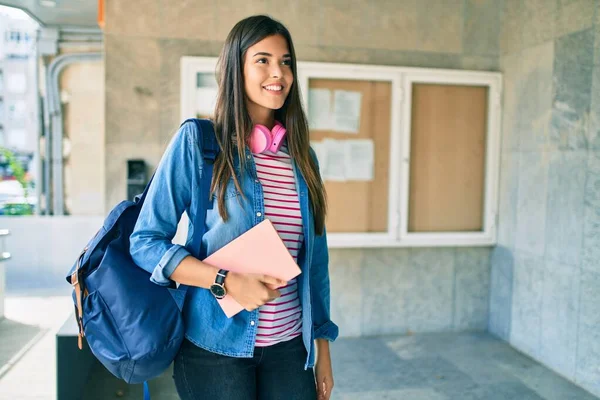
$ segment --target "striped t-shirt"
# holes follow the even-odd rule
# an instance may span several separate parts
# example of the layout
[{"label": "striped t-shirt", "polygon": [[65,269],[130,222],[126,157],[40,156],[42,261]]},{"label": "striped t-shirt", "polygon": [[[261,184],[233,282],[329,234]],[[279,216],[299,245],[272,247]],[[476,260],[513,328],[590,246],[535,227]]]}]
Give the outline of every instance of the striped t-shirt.
[{"label": "striped t-shirt", "polygon": [[[270,152],[254,155],[258,178],[263,188],[265,216],[271,221],[296,262],[304,239],[303,235],[301,215],[292,164],[287,149],[284,144],[276,154]],[[302,334],[302,312],[297,283],[297,279],[293,279],[284,287],[280,288],[280,297],[260,307],[259,312],[259,320],[255,346],[260,347],[269,346],[295,338]]]}]

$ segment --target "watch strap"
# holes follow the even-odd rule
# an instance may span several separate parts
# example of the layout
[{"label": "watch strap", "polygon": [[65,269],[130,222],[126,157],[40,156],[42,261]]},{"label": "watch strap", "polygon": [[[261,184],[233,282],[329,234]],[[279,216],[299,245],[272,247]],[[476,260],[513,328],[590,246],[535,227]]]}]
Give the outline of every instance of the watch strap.
[{"label": "watch strap", "polygon": [[215,279],[215,283],[221,285],[223,285],[228,272],[228,271],[221,269],[217,272],[217,274]]}]

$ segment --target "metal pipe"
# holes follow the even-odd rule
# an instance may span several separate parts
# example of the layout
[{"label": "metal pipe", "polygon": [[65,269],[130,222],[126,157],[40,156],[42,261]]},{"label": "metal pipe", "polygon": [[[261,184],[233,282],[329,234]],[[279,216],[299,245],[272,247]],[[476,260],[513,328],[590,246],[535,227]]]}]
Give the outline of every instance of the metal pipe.
[{"label": "metal pipe", "polygon": [[[51,215],[51,144],[50,115],[50,100],[49,100],[51,88],[47,77],[45,80],[45,94],[43,98],[43,112],[44,134],[44,146],[45,150],[44,167],[44,184],[45,204],[44,215]],[[48,65],[43,59],[44,67],[44,71],[48,77]]]},{"label": "metal pipe", "polygon": [[58,44],[58,48],[61,49],[66,49],[83,48],[87,49],[92,48],[97,48],[100,52],[103,48],[103,44],[98,44],[98,42],[59,42]]},{"label": "metal pipe", "polygon": [[[36,130],[36,149],[38,149],[34,157],[36,161],[35,166],[36,171],[35,175],[39,181],[35,183],[36,203],[35,209],[34,211],[35,215],[40,215],[41,204],[42,176],[42,166],[39,149],[39,145],[41,140],[43,127],[41,126],[43,118],[41,114],[42,112],[40,103],[39,86],[39,76],[40,72],[39,61],[39,41],[40,40],[36,40],[35,47],[35,54],[33,62],[35,63],[34,92],[35,90],[35,102]],[[40,32],[39,28],[36,33],[39,39]]]},{"label": "metal pipe", "polygon": [[63,129],[62,112],[59,91],[59,77],[61,72],[68,66],[77,62],[102,60],[102,53],[75,53],[61,55],[55,58],[50,65],[47,74],[47,84],[50,90],[47,94],[49,109],[49,114],[51,118],[51,132],[52,150],[51,155],[52,163],[53,215],[64,215],[63,170],[62,148],[63,144]]},{"label": "metal pipe", "polygon": [[60,28],[61,32],[68,33],[78,33],[93,34],[97,34],[101,36],[102,36],[103,32],[100,28],[94,28],[78,27],[74,27],[70,26],[72,27],[62,27]]},{"label": "metal pipe", "polygon": [[64,42],[64,43],[73,42],[93,42],[97,43],[102,41],[102,36],[100,35],[85,35],[77,34],[65,35],[61,34],[60,38],[59,43]]}]

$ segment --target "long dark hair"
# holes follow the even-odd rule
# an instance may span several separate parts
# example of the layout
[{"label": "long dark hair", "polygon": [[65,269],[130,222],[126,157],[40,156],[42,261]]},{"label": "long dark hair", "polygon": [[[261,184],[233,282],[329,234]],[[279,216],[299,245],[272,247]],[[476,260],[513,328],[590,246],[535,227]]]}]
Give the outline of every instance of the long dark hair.
[{"label": "long dark hair", "polygon": [[[236,188],[242,193],[240,182],[234,171],[234,151],[238,152],[241,172],[245,167],[245,147],[252,130],[252,122],[245,103],[244,79],[243,68],[245,55],[248,48],[267,37],[279,34],[286,39],[291,57],[291,65],[295,81],[297,76],[296,56],[290,33],[283,24],[267,16],[261,15],[247,18],[237,23],[229,33],[218,60],[217,71],[218,93],[214,115],[215,129],[221,152],[215,163],[211,192],[217,194],[219,212],[224,221],[228,216],[224,199],[226,186],[232,177]],[[288,132],[286,136],[290,155],[298,167],[307,184],[314,216],[315,230],[318,235],[323,234],[327,205],[325,189],[314,161],[309,152],[309,131],[307,119],[301,104],[298,83],[294,82],[282,108],[275,111],[275,119],[283,123]]]}]

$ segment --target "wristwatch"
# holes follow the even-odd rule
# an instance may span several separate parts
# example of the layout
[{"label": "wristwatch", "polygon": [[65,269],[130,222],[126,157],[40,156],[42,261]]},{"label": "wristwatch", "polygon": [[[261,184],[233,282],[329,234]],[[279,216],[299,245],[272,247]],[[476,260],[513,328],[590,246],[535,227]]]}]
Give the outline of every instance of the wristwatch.
[{"label": "wristwatch", "polygon": [[228,271],[222,269],[218,271],[215,280],[215,282],[211,285],[210,290],[216,299],[222,299],[226,296],[227,292],[224,285],[224,282],[227,275]]}]

